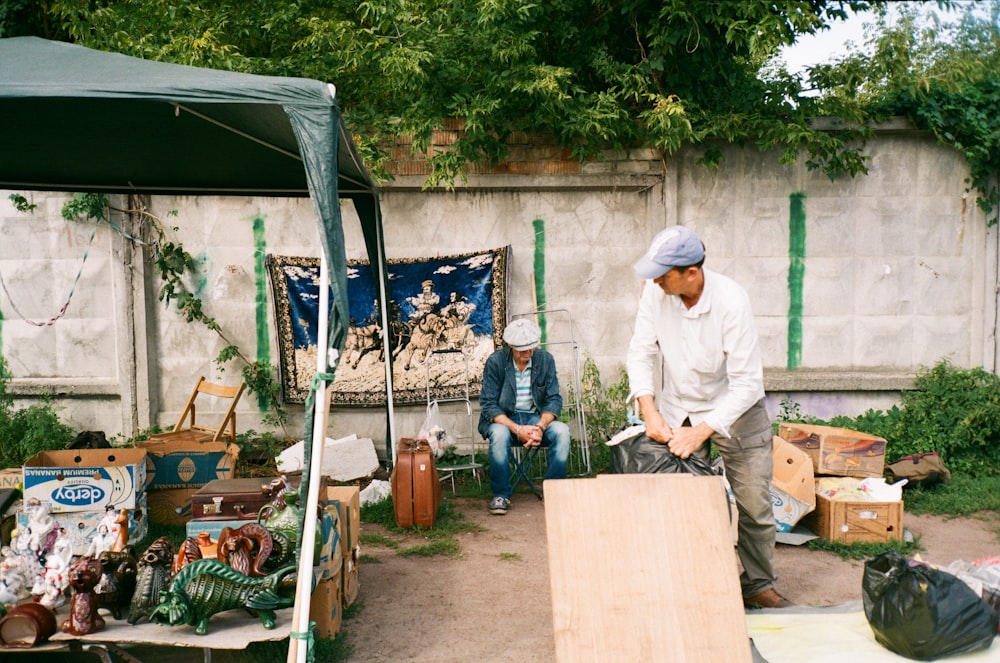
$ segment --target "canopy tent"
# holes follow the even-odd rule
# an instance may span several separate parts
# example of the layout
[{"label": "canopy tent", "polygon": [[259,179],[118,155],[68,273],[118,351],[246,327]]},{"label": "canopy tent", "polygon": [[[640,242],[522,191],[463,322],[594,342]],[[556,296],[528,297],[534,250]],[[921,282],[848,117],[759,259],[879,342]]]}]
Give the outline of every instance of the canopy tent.
[{"label": "canopy tent", "polygon": [[[345,130],[332,85],[309,79],[261,76],[155,62],[32,37],[0,38],[0,189],[152,194],[310,196],[317,214],[326,274],[334,297],[328,316],[320,311],[320,348],[342,349],[349,321],[346,279],[346,259],[339,197],[351,198],[360,218],[370,260],[377,272],[382,300],[386,300],[385,256],[377,191]],[[325,399],[315,398],[315,412],[304,438],[323,440],[321,408]],[[318,352],[316,389],[322,389],[328,376],[328,352]],[[387,362],[388,439],[394,439],[391,371]],[[311,567],[313,528],[305,527],[301,551]],[[312,480],[305,513],[315,513],[319,482]],[[319,473],[323,443],[313,445],[313,474]],[[381,306],[385,331],[388,306]],[[302,602],[297,594],[296,615]]]}]

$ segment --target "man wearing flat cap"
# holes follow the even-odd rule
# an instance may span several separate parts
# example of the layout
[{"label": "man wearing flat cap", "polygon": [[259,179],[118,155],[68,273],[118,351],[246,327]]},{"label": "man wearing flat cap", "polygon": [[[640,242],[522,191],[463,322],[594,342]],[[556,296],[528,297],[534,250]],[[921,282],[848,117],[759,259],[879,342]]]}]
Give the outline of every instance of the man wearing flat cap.
[{"label": "man wearing flat cap", "polygon": [[558,419],[563,407],[554,359],[550,353],[539,348],[541,333],[537,324],[525,318],[518,318],[507,325],[502,336],[507,346],[494,352],[485,363],[480,400],[481,414],[477,431],[489,442],[491,498],[489,512],[495,515],[504,515],[508,510],[512,493],[509,462],[511,446],[541,446],[549,448],[545,480],[565,478],[570,445],[570,428]]},{"label": "man wearing flat cap", "polygon": [[[763,371],[757,332],[747,292],[733,280],[703,267],[705,252],[703,243],[692,230],[677,225],[658,232],[646,252],[634,265],[634,271],[645,280],[628,352],[627,369],[630,387],[629,401],[638,401],[648,438],[668,445],[673,453],[685,459],[694,453],[708,461],[711,444],[717,447],[739,511],[737,552],[743,568],[740,580],[745,605],[750,608],[791,605],[774,588],[775,523],[769,489],[772,476],[772,427],[764,405]],[[655,377],[662,377],[662,388],[656,398]]]}]

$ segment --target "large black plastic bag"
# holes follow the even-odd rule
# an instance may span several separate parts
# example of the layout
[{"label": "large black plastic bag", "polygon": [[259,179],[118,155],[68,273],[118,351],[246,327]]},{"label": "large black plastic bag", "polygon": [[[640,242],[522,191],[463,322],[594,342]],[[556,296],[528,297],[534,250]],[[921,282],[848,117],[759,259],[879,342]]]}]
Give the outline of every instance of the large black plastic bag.
[{"label": "large black plastic bag", "polygon": [[988,648],[997,634],[998,614],[960,579],[953,575],[907,558],[893,550],[866,560],[863,576],[863,601],[865,613],[877,641],[893,652],[912,659],[929,660]]},{"label": "large black plastic bag", "polygon": [[648,438],[643,432],[624,440],[610,447],[609,473],[622,474],[645,473],[684,473],[709,476],[717,476],[719,473],[700,457],[692,455],[684,459],[672,453],[667,445]]}]

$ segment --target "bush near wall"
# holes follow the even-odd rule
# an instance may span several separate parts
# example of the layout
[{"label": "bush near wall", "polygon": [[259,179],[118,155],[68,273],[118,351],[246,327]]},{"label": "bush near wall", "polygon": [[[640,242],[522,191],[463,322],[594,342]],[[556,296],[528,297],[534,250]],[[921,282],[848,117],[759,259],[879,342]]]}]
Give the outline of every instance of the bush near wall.
[{"label": "bush near wall", "polygon": [[954,472],[976,477],[994,476],[1000,469],[1000,377],[980,367],[969,369],[955,367],[945,359],[930,367],[922,367],[918,373],[912,391],[902,392],[900,406],[886,410],[870,410],[857,417],[835,417],[826,423],[884,437],[888,442],[887,461],[891,462],[901,457],[919,452],[936,451],[941,454],[947,466]]},{"label": "bush near wall", "polygon": [[24,462],[39,451],[65,449],[73,438],[72,428],[60,422],[57,412],[48,401],[19,409],[14,408],[13,398],[8,389],[11,377],[4,358],[0,355],[0,468],[21,467]]}]

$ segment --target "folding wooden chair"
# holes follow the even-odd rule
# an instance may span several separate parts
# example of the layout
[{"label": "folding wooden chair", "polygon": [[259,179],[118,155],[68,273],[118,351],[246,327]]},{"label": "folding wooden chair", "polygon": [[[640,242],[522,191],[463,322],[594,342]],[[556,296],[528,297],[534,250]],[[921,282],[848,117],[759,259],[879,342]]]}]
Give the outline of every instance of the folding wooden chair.
[{"label": "folding wooden chair", "polygon": [[[198,381],[187,402],[172,432],[164,434],[153,435],[149,439],[154,439],[166,437],[174,438],[184,436],[201,442],[220,441],[225,437],[232,443],[236,443],[236,406],[245,388],[244,382],[234,386],[226,386],[209,382],[202,376]],[[201,394],[230,400],[229,405],[221,421],[217,427],[212,427],[196,421],[196,406]]]}]

